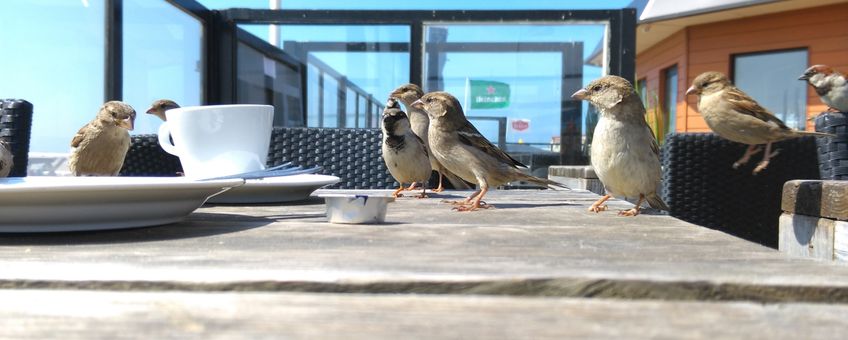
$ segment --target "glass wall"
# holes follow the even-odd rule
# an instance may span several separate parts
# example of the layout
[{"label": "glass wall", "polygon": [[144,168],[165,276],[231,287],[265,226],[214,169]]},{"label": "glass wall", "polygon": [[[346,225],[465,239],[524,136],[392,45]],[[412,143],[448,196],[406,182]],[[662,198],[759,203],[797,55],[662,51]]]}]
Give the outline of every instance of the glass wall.
[{"label": "glass wall", "polygon": [[[559,149],[560,137],[570,131],[577,131],[576,139],[570,142],[581,143],[580,129],[587,120],[588,104],[575,101],[569,95],[603,74],[603,67],[588,62],[599,52],[598,60],[603,60],[603,48],[595,49],[603,40],[606,25],[560,24],[513,24],[452,25],[432,24],[425,27],[425,91],[443,90],[451,93],[460,100],[470,121],[490,140],[504,144],[510,153],[553,153]],[[506,118],[506,136],[500,136],[500,126],[490,118]]]},{"label": "glass wall", "polygon": [[665,115],[664,116],[663,129],[662,133],[663,139],[666,134],[674,131],[676,127],[677,101],[678,93],[678,69],[677,64],[668,68],[663,71],[664,79],[664,104],[663,106]]},{"label": "glass wall", "polygon": [[372,25],[276,25],[238,25],[244,30],[265,41],[269,40],[270,30],[278,30],[279,41],[269,41],[306,68],[305,110],[307,127],[340,127],[355,128],[378,127],[379,113],[389,93],[396,87],[409,81],[409,45],[410,30],[408,26]]},{"label": "glass wall", "polygon": [[203,63],[203,27],[199,20],[164,1],[136,0],[123,0],[123,100],[135,108],[138,114],[133,134],[148,134],[157,132],[160,121],[157,117],[144,113],[153,101],[164,98],[170,99],[182,106],[191,106],[200,105],[202,101]]},{"label": "glass wall", "polygon": [[808,60],[807,49],[802,50],[780,51],[738,55],[734,56],[734,84],[753,98],[762,106],[769,110],[786,123],[787,126],[797,129],[805,129],[807,83],[797,80],[799,70],[803,70],[808,67]]},{"label": "glass wall", "polygon": [[0,21],[0,41],[4,47],[0,57],[0,79],[0,97],[24,99],[33,103],[34,111],[30,148],[32,153],[68,153],[72,138],[80,127],[92,119],[103,102],[104,94],[104,6],[102,1],[41,0],[37,1],[0,1],[0,13],[5,13]]}]

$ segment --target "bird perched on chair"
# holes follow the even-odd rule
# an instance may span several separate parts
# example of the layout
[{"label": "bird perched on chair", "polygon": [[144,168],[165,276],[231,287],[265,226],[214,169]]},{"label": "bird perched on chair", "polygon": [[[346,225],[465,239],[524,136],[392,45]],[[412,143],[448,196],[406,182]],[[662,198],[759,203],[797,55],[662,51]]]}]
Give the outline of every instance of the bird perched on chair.
[{"label": "bird perched on chair", "polygon": [[153,102],[150,108],[145,112],[148,114],[152,114],[158,117],[163,121],[167,121],[165,113],[168,110],[173,109],[181,107],[173,101],[168,99],[161,99]]},{"label": "bird perched on chair", "polygon": [[591,152],[591,163],[599,179],[603,184],[607,193],[589,207],[589,211],[598,212],[606,209],[604,202],[612,196],[639,198],[634,208],[618,212],[624,216],[634,216],[639,214],[643,201],[647,201],[650,206],[657,209],[670,210],[656,191],[661,181],[661,169],[658,144],[645,118],[646,111],[638,95],[630,82],[623,78],[611,75],[599,78],[573,94],[572,98],[589,101],[599,110],[599,119],[594,130]]},{"label": "bird perched on chair", "polygon": [[777,155],[777,151],[771,152],[772,143],[787,139],[800,137],[808,135],[817,136],[832,136],[831,134],[794,130],[788,127],[778,118],[768,110],[759,105],[755,100],[733,85],[723,73],[710,71],[703,73],[695,78],[691,87],[687,90],[686,95],[698,95],[698,109],[712,131],[728,140],[748,145],[747,149],[741,158],[732,165],[734,169],[748,162],[753,155],[760,151],[759,145],[765,144],[764,156],[754,169],[752,173],[756,174],[767,167],[771,158]]},{"label": "bird perched on chair", "polygon": [[132,131],[136,112],[131,106],[119,101],[111,101],[104,104],[99,110],[95,118],[79,130],[71,141],[72,150],[69,159],[69,167],[72,174],[76,176],[114,176],[118,174],[122,167],[125,157],[130,145],[130,137],[128,131]]},{"label": "bird perched on chair", "polygon": [[5,140],[0,140],[0,177],[7,177],[10,173],[13,166],[13,155],[11,149]]},{"label": "bird perched on chair", "polygon": [[430,92],[411,105],[426,111],[430,119],[428,134],[431,151],[445,168],[464,180],[479,185],[478,189],[458,205],[456,209],[460,211],[471,211],[488,207],[488,205],[481,206],[481,201],[489,189],[512,181],[521,180],[547,186],[565,187],[559,183],[525,174],[518,167],[526,167],[492,144],[467,120],[458,100],[448,92]]},{"label": "bird perched on chair", "polygon": [[[401,86],[390,92],[390,97],[397,98],[406,106],[412,130],[415,134],[423,140],[429,152],[430,147],[428,134],[429,124],[429,118],[426,112],[422,109],[412,107],[412,103],[421,98],[424,94],[421,88],[417,85],[410,83]],[[431,168],[439,173],[439,179],[437,188],[431,191],[440,192],[444,191],[443,184],[443,179],[445,176],[455,189],[470,189],[470,186],[457,176],[443,167],[430,151],[429,156]]]},{"label": "bird perched on chair", "polygon": [[829,111],[833,111],[848,112],[848,79],[842,74],[825,65],[814,65],[807,69],[798,79],[807,81],[814,89],[824,103],[829,106]]},{"label": "bird perched on chair", "polygon": [[[432,171],[429,160],[428,152],[423,140],[413,133],[410,126],[410,121],[405,112],[401,110],[398,101],[391,97],[387,102],[382,115],[382,122],[381,126],[383,134],[382,143],[382,156],[390,173],[398,182],[401,186],[393,193],[394,197],[401,196],[400,191],[404,190],[403,183],[422,183],[422,192],[419,198],[425,197],[426,185]],[[409,189],[413,189],[411,184]]]}]

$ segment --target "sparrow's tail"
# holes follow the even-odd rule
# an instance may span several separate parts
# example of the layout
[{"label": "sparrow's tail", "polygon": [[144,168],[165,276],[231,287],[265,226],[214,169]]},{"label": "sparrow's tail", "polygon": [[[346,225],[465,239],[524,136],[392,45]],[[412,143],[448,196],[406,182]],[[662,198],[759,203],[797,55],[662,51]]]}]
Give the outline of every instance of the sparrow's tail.
[{"label": "sparrow's tail", "polygon": [[463,190],[473,189],[473,187],[453,173],[443,169],[442,175],[450,182],[454,189]]},{"label": "sparrow's tail", "polygon": [[571,189],[566,186],[562,184],[548,179],[540,178],[535,176],[529,175],[519,172],[518,180],[530,182],[544,186],[550,186],[562,188],[567,189]]},{"label": "sparrow's tail", "polygon": [[793,130],[793,134],[798,137],[803,136],[828,137],[836,137],[836,135],[828,133],[809,131]]},{"label": "sparrow's tail", "polygon": [[662,199],[660,196],[655,193],[654,193],[647,196],[646,199],[650,206],[653,208],[662,210],[669,211],[670,209],[667,205]]}]

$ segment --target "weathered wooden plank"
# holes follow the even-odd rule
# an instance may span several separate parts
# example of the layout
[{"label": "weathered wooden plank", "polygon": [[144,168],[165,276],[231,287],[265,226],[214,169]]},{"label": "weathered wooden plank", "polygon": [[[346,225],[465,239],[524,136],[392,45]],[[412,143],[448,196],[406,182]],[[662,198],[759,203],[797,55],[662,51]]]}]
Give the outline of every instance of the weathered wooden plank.
[{"label": "weathered wooden plank", "polygon": [[594,299],[384,295],[261,293],[127,293],[80,291],[0,290],[0,338],[57,339],[117,339],[134,338],[157,339],[502,339],[560,339],[611,338],[714,339],[834,339],[842,337],[848,324],[848,305],[800,304],[716,303],[644,300],[638,301]]},{"label": "weathered wooden plank", "polygon": [[840,220],[848,220],[848,181],[842,181],[794,180],[786,182],[783,189],[782,206],[783,211],[790,213],[812,216],[823,217]]},{"label": "weathered wooden plank", "polygon": [[835,221],[833,220],[801,215],[783,213],[779,219],[779,250],[792,256],[812,258],[830,261],[834,259],[834,233]]},{"label": "weathered wooden plank", "polygon": [[834,259],[837,261],[848,262],[848,222],[840,221],[835,222],[834,239]]}]

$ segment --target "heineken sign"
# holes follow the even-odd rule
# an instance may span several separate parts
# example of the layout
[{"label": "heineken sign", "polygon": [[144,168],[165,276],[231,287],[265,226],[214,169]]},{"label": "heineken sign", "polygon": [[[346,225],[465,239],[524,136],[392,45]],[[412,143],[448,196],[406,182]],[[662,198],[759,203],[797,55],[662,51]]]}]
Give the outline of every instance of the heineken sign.
[{"label": "heineken sign", "polygon": [[494,81],[469,80],[470,92],[470,109],[497,109],[509,107],[510,88],[508,84]]}]

